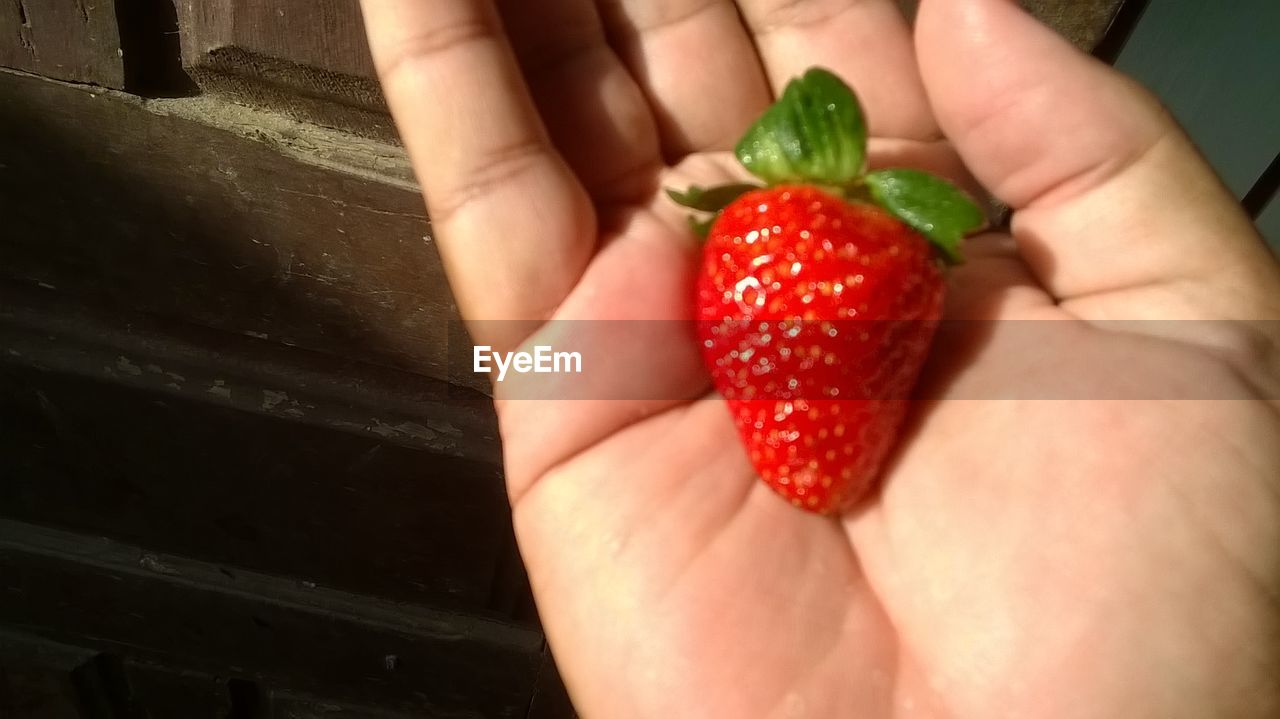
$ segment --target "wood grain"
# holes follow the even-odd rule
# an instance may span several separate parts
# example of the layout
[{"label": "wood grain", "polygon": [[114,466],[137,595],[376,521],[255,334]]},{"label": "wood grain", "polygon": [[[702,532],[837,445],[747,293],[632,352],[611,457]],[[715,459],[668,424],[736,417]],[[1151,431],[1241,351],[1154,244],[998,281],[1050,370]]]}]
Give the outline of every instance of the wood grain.
[{"label": "wood grain", "polygon": [[[122,315],[114,332],[106,322],[70,320],[28,308],[22,294],[0,291],[0,419],[4,482],[0,482],[0,516],[140,541],[155,549],[411,603],[522,617],[528,591],[516,553],[490,407],[442,399],[411,404],[386,398],[422,392],[422,382],[409,377],[379,379],[373,369],[333,362],[326,372],[302,355],[281,362],[270,345],[209,336],[203,346],[184,346],[172,335],[153,335],[146,320]],[[440,440],[487,432],[489,459],[466,458],[439,451]],[[253,369],[258,364],[283,366],[272,379]]]},{"label": "wood grain", "polygon": [[367,46],[357,0],[278,0],[269,4],[252,0],[180,0],[178,20],[183,60],[190,74],[205,91],[222,94],[251,106],[266,107],[327,126],[343,128],[366,136],[393,139],[395,134],[388,117]]},{"label": "wood grain", "polygon": [[57,79],[123,89],[125,80],[120,38],[116,22],[115,0],[4,0],[0,5],[0,66],[18,69]]},{"label": "wood grain", "polygon": [[[0,137],[0,204],[6,225],[0,239],[0,277],[49,287],[92,304],[165,317],[485,388],[488,381],[474,375],[450,377],[447,350],[457,315],[418,191],[397,172],[303,161],[243,135],[262,132],[251,126],[230,132],[118,94],[88,91],[0,71]],[[312,141],[303,131],[290,138],[296,149]]]}]

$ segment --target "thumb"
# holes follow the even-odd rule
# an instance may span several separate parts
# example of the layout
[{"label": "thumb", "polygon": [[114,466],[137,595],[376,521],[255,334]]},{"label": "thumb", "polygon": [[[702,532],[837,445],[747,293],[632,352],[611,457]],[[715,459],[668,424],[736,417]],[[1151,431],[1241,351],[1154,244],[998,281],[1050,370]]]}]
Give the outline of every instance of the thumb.
[{"label": "thumb", "polygon": [[1259,319],[1280,317],[1280,272],[1254,227],[1172,118],[1146,90],[1110,67],[1081,52],[1007,0],[925,0],[917,17],[917,52],[926,89],[940,125],[974,174],[990,191],[1014,209],[1012,229],[1022,257],[1037,278],[1065,309],[1085,319]]}]

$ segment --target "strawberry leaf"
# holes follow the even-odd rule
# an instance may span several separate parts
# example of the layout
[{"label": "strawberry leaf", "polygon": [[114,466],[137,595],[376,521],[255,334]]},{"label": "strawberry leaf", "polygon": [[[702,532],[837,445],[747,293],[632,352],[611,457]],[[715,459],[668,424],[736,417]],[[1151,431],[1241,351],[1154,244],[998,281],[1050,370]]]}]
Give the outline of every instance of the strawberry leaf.
[{"label": "strawberry leaf", "polygon": [[854,92],[834,74],[822,68],[814,68],[789,83],[780,99],[767,109],[735,147],[735,154],[748,171],[770,184],[797,182],[841,186],[855,182],[865,172],[866,152],[866,124],[860,104]]},{"label": "strawberry leaf", "polygon": [[673,201],[682,206],[704,212],[717,212],[721,210],[742,194],[752,190],[762,189],[759,186],[747,183],[736,183],[705,188],[695,185],[682,192],[668,187],[665,192]]},{"label": "strawberry leaf", "polygon": [[702,219],[692,216],[687,217],[690,227],[697,236],[703,240],[706,240],[715,221],[719,216],[719,212],[709,217]]},{"label": "strawberry leaf", "polygon": [[964,236],[983,227],[986,223],[983,213],[965,193],[950,183],[922,171],[910,169],[890,169],[868,173],[864,179],[872,198],[876,203],[922,234],[938,248],[949,263],[958,264],[964,260],[959,247]]},{"label": "strawberry leaf", "polygon": [[748,183],[736,183],[705,188],[695,185],[682,192],[671,188],[666,188],[665,192],[675,203],[702,213],[712,213],[709,217],[689,216],[688,221],[691,228],[700,238],[705,239],[708,235],[711,227],[724,208],[744,193],[762,188],[756,185]]}]

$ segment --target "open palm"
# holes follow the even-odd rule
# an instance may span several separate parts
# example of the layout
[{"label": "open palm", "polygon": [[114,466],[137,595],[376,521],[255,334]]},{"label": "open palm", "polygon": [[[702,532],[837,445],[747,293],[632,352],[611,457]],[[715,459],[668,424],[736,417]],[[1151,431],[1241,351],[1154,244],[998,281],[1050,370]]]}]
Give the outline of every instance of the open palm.
[{"label": "open palm", "polygon": [[[475,338],[502,350],[551,335],[616,359],[574,380],[573,399],[512,397],[496,390],[517,534],[553,650],[579,711],[588,716],[1269,716],[1280,710],[1280,433],[1274,325],[1225,321],[1280,319],[1280,279],[1258,238],[1170,120],[1131,84],[1070,48],[1004,0],[922,3],[915,41],[892,1],[559,0],[555,2],[364,0],[366,21],[387,94],[419,173],[454,289]],[[981,184],[1015,209],[1013,235],[976,237],[950,284],[947,324],[937,340],[907,431],[876,496],[846,517],[819,517],[794,510],[756,480],[722,401],[710,393],[690,332],[678,321],[635,333],[625,322],[541,323],[551,320],[689,320],[697,244],[659,188],[731,177],[725,151],[787,80],[812,64],[830,67],[857,88],[869,110],[873,162],[924,166]]]}]

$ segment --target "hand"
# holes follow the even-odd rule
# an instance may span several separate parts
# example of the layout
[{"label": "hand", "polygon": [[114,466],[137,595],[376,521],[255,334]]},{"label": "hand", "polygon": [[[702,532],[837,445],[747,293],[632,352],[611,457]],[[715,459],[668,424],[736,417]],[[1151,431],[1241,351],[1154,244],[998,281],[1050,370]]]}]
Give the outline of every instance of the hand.
[{"label": "hand", "polygon": [[[1171,119],[1138,86],[1072,48],[1005,0],[924,1],[913,37],[891,0],[596,0],[498,0],[364,0],[365,19],[387,96],[419,175],[456,297],[477,341],[507,351],[529,338],[508,319],[687,319],[698,247],[659,187],[730,179],[725,151],[787,80],[813,64],[834,69],[861,93],[871,122],[873,162],[923,164],[965,181],[965,171],[1013,209],[1012,236],[992,233],[969,241],[968,263],[952,273],[948,316],[991,321],[982,334],[940,334],[913,418],[876,497],[852,514],[828,519],[794,510],[755,479],[722,401],[710,394],[694,345],[673,321],[663,357],[644,359],[652,339],[611,338],[621,369],[595,380],[651,401],[498,399],[515,527],[550,644],[579,712],[588,717],[1076,717],[1275,716],[1280,710],[1280,421],[1277,323],[1224,322],[1280,319],[1280,273],[1254,230]],[[1035,398],[1046,379],[1075,388],[1074,400]]]}]

